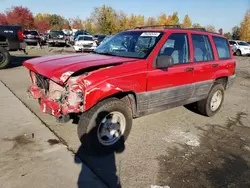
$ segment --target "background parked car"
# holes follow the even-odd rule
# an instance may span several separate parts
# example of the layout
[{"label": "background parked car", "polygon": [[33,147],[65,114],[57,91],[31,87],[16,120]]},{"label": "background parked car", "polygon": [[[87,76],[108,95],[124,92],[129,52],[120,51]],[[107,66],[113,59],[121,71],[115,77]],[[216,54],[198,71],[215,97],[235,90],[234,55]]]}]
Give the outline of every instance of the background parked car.
[{"label": "background parked car", "polygon": [[250,55],[250,46],[247,42],[238,40],[229,40],[229,42],[234,54],[238,55],[236,56],[246,55]]},{"label": "background parked car", "polygon": [[96,34],[93,36],[95,41],[96,41],[97,45],[99,46],[102,41],[107,35],[101,34]]},{"label": "background parked car", "polygon": [[99,45],[103,44],[103,43],[112,37],[114,35],[106,35],[106,37],[101,41]]},{"label": "background parked car", "polygon": [[48,45],[51,46],[59,46],[57,45],[67,46],[69,41],[69,40],[62,30],[50,30],[49,34]]},{"label": "background parked car", "polygon": [[70,43],[73,44],[74,44],[74,43],[76,39],[79,35],[90,35],[90,33],[86,30],[79,30],[75,32],[70,38]]},{"label": "background parked car", "polygon": [[1,25],[0,26],[0,69],[2,69],[6,68],[11,65],[12,61],[10,60],[12,59],[10,54],[9,51],[14,51],[23,50],[25,53],[26,51],[26,44],[24,41],[24,36],[22,30],[24,29],[20,26]]},{"label": "background parked car", "polygon": [[77,39],[76,37],[74,48],[76,52],[83,51],[91,51],[95,50],[95,49],[97,46],[96,42],[94,41],[93,36],[89,35],[78,35]]},{"label": "background parked car", "polygon": [[49,37],[48,34],[40,33],[41,44],[46,44]]},{"label": "background parked car", "polygon": [[104,39],[107,35],[98,35],[97,40],[97,45],[99,46]]},{"label": "background parked car", "polygon": [[26,44],[30,45],[29,44],[37,45],[41,40],[40,36],[39,31],[35,30],[26,30],[22,33],[24,34],[24,42],[25,40]]}]

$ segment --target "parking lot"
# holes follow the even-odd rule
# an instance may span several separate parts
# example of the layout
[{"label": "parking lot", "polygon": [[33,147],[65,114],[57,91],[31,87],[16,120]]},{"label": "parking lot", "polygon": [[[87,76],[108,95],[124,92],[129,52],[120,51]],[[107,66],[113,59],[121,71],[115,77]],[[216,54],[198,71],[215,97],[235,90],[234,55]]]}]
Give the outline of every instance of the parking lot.
[{"label": "parking lot", "polygon": [[[60,48],[45,47],[41,50],[34,46],[29,48],[27,56],[19,52],[11,53],[14,57],[14,64],[12,68],[0,71],[0,81],[33,113],[40,119],[42,125],[52,132],[61,143],[67,146],[68,151],[77,155],[83,163],[88,168],[96,175],[97,179],[108,187],[114,187],[119,179],[123,188],[145,188],[153,185],[164,186],[174,188],[189,187],[193,188],[208,187],[237,187],[244,188],[250,187],[250,76],[250,57],[236,57],[237,63],[237,78],[233,87],[226,91],[226,95],[223,107],[217,115],[211,118],[205,117],[195,113],[183,107],[176,108],[144,117],[136,119],[134,121],[131,133],[122,151],[118,151],[106,156],[92,156],[82,148],[77,136],[77,125],[72,122],[65,124],[58,124],[53,117],[49,115],[41,113],[38,102],[28,97],[26,92],[30,82],[28,71],[22,66],[22,62],[26,59],[40,56],[56,54],[75,53],[71,47]],[[62,175],[61,183],[52,187],[68,187],[67,184],[63,185],[64,177]],[[5,159],[11,156],[2,153],[0,159]],[[9,102],[5,101],[4,105],[14,105],[12,99]],[[90,178],[81,171],[78,175],[86,178]],[[21,125],[24,122],[13,122],[13,124]],[[65,173],[70,174],[69,170],[65,169]],[[25,152],[26,146],[20,152]],[[6,185],[6,181],[11,181],[13,180],[4,179]],[[1,167],[0,174],[4,173]],[[63,151],[61,155],[66,155]],[[53,172],[53,176],[58,175]],[[13,112],[13,116],[17,115]],[[15,168],[11,166],[8,168]]]}]

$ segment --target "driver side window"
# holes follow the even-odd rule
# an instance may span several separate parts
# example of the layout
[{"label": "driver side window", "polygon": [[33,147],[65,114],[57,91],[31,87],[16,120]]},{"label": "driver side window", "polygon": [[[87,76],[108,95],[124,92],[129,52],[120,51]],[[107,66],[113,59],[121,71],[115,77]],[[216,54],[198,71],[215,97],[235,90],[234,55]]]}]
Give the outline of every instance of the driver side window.
[{"label": "driver side window", "polygon": [[171,56],[173,59],[174,64],[183,64],[191,62],[189,60],[190,56],[189,53],[188,36],[188,35],[184,33],[176,33],[170,35],[165,43],[161,49],[158,55],[159,56],[165,55],[166,56]]}]

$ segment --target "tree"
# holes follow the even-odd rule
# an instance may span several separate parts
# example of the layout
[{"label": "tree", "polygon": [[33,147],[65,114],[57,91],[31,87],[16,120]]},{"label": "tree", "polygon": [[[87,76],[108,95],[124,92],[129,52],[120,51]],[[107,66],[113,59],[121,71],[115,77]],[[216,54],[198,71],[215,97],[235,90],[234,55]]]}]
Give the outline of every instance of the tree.
[{"label": "tree", "polygon": [[34,27],[34,19],[33,15],[29,9],[25,7],[21,6],[13,6],[12,8],[7,10],[6,12],[6,16],[8,24],[15,25],[19,25],[23,27],[25,29],[30,29]]},{"label": "tree", "polygon": [[199,23],[195,23],[191,26],[194,28],[202,28],[202,27]]},{"label": "tree", "polygon": [[78,16],[77,18],[71,19],[71,27],[74,29],[83,29],[83,25],[82,21]]},{"label": "tree", "polygon": [[178,12],[174,12],[172,16],[169,17],[170,21],[170,25],[174,25],[179,24],[179,21]]},{"label": "tree", "polygon": [[208,25],[204,28],[208,31],[211,32],[216,32],[216,30],[214,26],[212,25]]},{"label": "tree", "polygon": [[224,32],[224,36],[228,39],[232,39],[232,34],[229,32],[225,33]]},{"label": "tree", "polygon": [[191,28],[192,27],[192,23],[191,20],[188,15],[185,15],[182,26],[184,28]]},{"label": "tree", "polygon": [[66,20],[65,18],[64,23],[62,27],[62,29],[70,30],[71,28],[69,20]]},{"label": "tree", "polygon": [[129,18],[129,23],[128,21],[129,28],[135,28],[137,25],[137,16],[133,14],[131,14],[131,16]]},{"label": "tree", "polygon": [[146,26],[147,25],[156,25],[157,23],[156,19],[153,17],[149,17],[147,20]]},{"label": "tree", "polygon": [[44,13],[42,14],[43,13],[38,13],[34,18],[35,21],[47,20],[48,22],[50,20],[51,14]]},{"label": "tree", "polygon": [[138,15],[136,16],[137,22],[137,26],[143,26],[145,24],[145,20],[143,15]]},{"label": "tree", "polygon": [[37,20],[39,21],[35,21],[35,27],[42,33],[43,33],[47,32],[50,28],[49,22],[46,20]]},{"label": "tree", "polygon": [[126,14],[122,11],[121,10],[118,14],[116,24],[116,32],[120,32],[121,31],[129,28],[129,19],[127,15],[128,14]]},{"label": "tree", "polygon": [[62,16],[56,14],[52,14],[49,18],[49,22],[51,29],[62,29],[64,24],[65,20]]},{"label": "tree", "polygon": [[91,33],[94,34],[92,33],[96,33],[96,29],[93,24],[93,19],[92,21],[89,17],[88,20],[87,18],[85,22],[84,20],[84,26],[85,30],[86,30]]},{"label": "tree", "polygon": [[167,23],[167,15],[164,13],[163,13],[159,16],[158,17],[157,21],[159,25],[166,25]]},{"label": "tree", "polygon": [[238,26],[234,26],[236,27],[233,27],[232,32],[232,39],[237,40],[241,39],[240,38],[240,28]]},{"label": "tree", "polygon": [[96,7],[92,13],[91,17],[96,23],[97,29],[100,33],[107,34],[111,34],[115,33],[117,13],[116,12],[112,7],[103,5],[102,7],[97,8]]},{"label": "tree", "polygon": [[248,9],[246,13],[242,22],[241,21],[240,32],[240,40],[246,41],[250,41],[250,9]]},{"label": "tree", "polygon": [[7,25],[8,23],[6,15],[4,13],[0,13],[0,24]]}]

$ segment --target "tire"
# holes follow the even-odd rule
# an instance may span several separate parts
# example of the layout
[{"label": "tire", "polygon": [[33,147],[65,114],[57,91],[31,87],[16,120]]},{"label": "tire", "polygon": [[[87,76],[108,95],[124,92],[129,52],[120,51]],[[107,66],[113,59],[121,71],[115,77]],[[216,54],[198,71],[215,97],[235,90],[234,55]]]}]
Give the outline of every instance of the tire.
[{"label": "tire", "polygon": [[0,48],[0,69],[3,69],[8,67],[11,63],[11,57],[8,51],[5,49],[1,47]]},{"label": "tire", "polygon": [[237,50],[236,53],[237,56],[241,56],[242,55],[240,50]]},{"label": "tire", "polygon": [[[88,111],[82,114],[80,117],[78,128],[78,136],[81,142],[83,147],[92,152],[97,154],[104,154],[112,152],[117,151],[124,148],[124,144],[130,132],[132,125],[132,112],[129,106],[124,102],[115,98],[111,98],[100,102],[93,107]],[[125,124],[123,131],[120,130],[120,137],[113,137],[117,138],[116,142],[107,144],[103,140],[100,136],[99,132],[104,124],[106,123],[102,123],[105,117],[108,117],[110,113],[115,113],[122,114],[125,119],[121,118],[124,120]],[[123,123],[119,123],[121,129]],[[104,122],[108,122],[108,120]]]},{"label": "tire", "polygon": [[[210,117],[214,116],[220,109],[224,101],[224,86],[221,84],[215,84],[210,91],[208,97],[205,99],[197,102],[197,112],[203,115]],[[221,102],[218,102],[217,105],[212,105],[212,99],[215,94],[219,94],[217,93],[218,91],[221,95],[221,100],[217,100]]]}]

